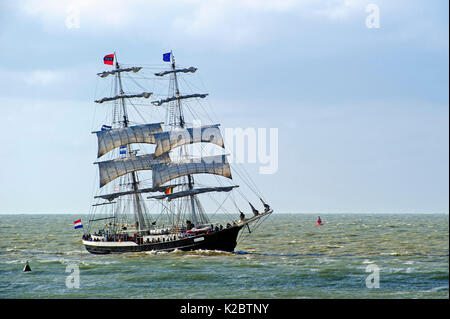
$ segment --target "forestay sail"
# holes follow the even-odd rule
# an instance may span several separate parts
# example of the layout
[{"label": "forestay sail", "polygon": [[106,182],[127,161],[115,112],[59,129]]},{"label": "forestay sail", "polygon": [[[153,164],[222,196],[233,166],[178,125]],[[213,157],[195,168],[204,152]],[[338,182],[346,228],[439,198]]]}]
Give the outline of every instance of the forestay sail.
[{"label": "forestay sail", "polygon": [[215,125],[205,126],[195,128],[188,128],[179,130],[167,131],[159,133],[154,135],[156,147],[154,153],[156,157],[173,149],[182,145],[201,142],[206,142],[213,143],[221,147],[224,147],[224,142],[218,124]]},{"label": "forestay sail", "polygon": [[157,164],[166,163],[170,162],[170,158],[168,154],[165,154],[157,158],[154,158],[154,153],[142,155],[125,158],[121,158],[105,161],[94,163],[99,165],[100,187],[102,187],[113,180],[125,174],[136,171],[143,170],[151,170],[153,165]]},{"label": "forestay sail", "polygon": [[125,145],[133,143],[140,143],[155,144],[154,134],[162,132],[161,123],[152,123],[148,124],[113,129],[97,131],[96,133],[98,140],[98,153],[97,157],[100,157],[115,148]]},{"label": "forestay sail", "polygon": [[[230,167],[225,155],[219,155],[217,156],[210,156],[199,159],[193,159],[189,162],[167,163],[153,165],[152,169],[153,187],[157,187],[175,178],[188,175],[205,173],[219,175],[232,179]],[[160,156],[164,157],[167,153]]]}]

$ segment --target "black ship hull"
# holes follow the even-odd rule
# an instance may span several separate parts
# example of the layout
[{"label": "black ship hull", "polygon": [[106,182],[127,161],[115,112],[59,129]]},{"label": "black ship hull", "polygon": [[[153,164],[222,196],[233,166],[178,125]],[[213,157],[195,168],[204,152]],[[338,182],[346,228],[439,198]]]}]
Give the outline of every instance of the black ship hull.
[{"label": "black ship hull", "polygon": [[167,252],[175,250],[187,251],[194,250],[217,250],[230,252],[234,251],[237,244],[237,239],[239,232],[243,225],[238,225],[218,231],[212,232],[205,234],[199,234],[194,236],[171,241],[152,243],[145,243],[139,244],[131,242],[124,242],[120,243],[114,242],[100,242],[82,241],[89,253],[96,254],[124,253],[133,252],[158,251],[165,251]]}]

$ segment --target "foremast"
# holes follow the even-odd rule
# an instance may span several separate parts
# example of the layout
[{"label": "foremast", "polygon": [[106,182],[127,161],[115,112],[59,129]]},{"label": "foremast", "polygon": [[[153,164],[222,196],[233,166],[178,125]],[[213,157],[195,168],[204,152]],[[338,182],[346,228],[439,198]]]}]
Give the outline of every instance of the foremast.
[{"label": "foremast", "polygon": [[[194,73],[198,69],[194,67],[177,69],[173,52],[163,54],[163,61],[172,63],[170,70],[153,74],[159,76],[170,75],[171,96],[152,102],[156,107],[169,102],[167,121],[170,128],[170,132],[165,132],[155,135],[156,142],[155,157],[166,154],[172,150],[179,147],[179,161],[154,165],[153,170],[153,187],[158,187],[165,183],[180,177],[184,178],[186,188],[178,193],[147,197],[161,200],[184,199],[185,206],[190,208],[192,222],[186,220],[186,226],[198,228],[211,224],[196,194],[212,192],[229,192],[238,185],[223,187],[211,187],[195,188],[193,174],[208,174],[217,175],[232,179],[230,167],[227,159],[227,155],[205,156],[198,158],[188,152],[186,145],[196,143],[211,143],[224,148],[224,143],[218,124],[195,127],[187,127],[184,115],[182,101],[192,98],[205,98],[209,94],[197,93],[181,95],[178,83],[178,73]],[[177,219],[180,220],[183,213],[179,208]]]},{"label": "foremast", "polygon": [[[173,74],[174,85],[175,89],[176,105],[178,113],[179,127],[183,129],[185,128],[185,122],[181,102],[179,87],[178,82],[175,62],[175,58],[172,52],[170,52],[171,62],[172,60],[171,67]],[[192,220],[193,218],[194,227],[198,228],[198,221],[196,212],[195,207],[195,200],[194,195],[189,195]],[[192,175],[188,173],[187,177],[189,190],[192,190],[194,187],[194,180]],[[172,112],[173,116],[170,120],[169,126],[170,124],[173,127],[177,127],[177,119],[176,112]],[[180,158],[182,158],[182,153],[184,149],[180,148]]]}]

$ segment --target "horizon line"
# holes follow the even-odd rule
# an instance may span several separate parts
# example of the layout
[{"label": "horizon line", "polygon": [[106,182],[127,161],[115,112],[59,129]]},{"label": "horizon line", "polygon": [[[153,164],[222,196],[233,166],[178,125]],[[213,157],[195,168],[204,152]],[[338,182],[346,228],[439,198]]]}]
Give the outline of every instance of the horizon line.
[{"label": "horizon line", "polygon": [[[317,214],[321,215],[334,214],[408,214],[425,215],[436,214],[449,215],[449,212],[412,212],[414,211],[406,212],[388,212],[384,211],[384,212],[380,211],[366,212],[354,212],[356,211],[348,212],[342,212],[344,211],[334,212],[333,211],[327,212],[323,211],[319,212],[307,212],[309,211],[301,212],[278,212],[274,211],[273,214],[277,215],[278,214],[290,214],[294,215],[299,214],[306,214],[304,215],[313,214]],[[91,213],[64,212],[19,212],[15,213],[7,212],[0,212],[0,215],[88,215]],[[158,215],[161,213],[149,213],[149,215]],[[221,215],[225,215],[223,212]]]}]

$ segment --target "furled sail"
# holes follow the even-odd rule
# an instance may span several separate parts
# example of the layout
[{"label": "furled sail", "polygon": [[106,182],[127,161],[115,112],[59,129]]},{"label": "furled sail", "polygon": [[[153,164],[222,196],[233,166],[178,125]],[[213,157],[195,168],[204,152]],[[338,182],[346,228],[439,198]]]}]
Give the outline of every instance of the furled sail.
[{"label": "furled sail", "polygon": [[159,199],[163,199],[167,198],[169,202],[170,201],[174,199],[191,195],[195,195],[208,192],[228,192],[232,190],[234,188],[239,186],[237,185],[232,185],[234,186],[218,187],[209,187],[194,189],[187,190],[174,193],[161,195],[151,196],[150,196],[146,198]]},{"label": "furled sail", "polygon": [[155,139],[153,134],[162,132],[161,123],[152,123],[148,124],[112,129],[108,129],[95,132],[97,136],[98,140],[98,157],[100,157],[108,152],[113,149],[127,144],[134,143],[142,143],[155,144]]},{"label": "furled sail", "polygon": [[152,169],[152,166],[156,164],[166,163],[170,162],[170,158],[167,153],[157,158],[154,158],[154,153],[149,154],[124,158],[119,158],[111,160],[99,162],[94,163],[99,165],[100,187],[102,187],[116,178],[128,173],[140,170],[148,170]]},{"label": "furled sail", "polygon": [[224,147],[224,143],[218,124],[214,125],[190,128],[185,129],[161,132],[154,135],[156,145],[155,152],[155,156],[159,156],[162,154],[167,152],[176,147],[187,144],[202,142],[208,142],[213,143],[221,147]]},{"label": "furled sail", "polygon": [[160,73],[153,73],[157,76],[163,76],[168,74],[181,72],[186,73],[190,72],[192,73],[196,72],[197,68],[193,67],[188,67],[190,68],[185,68],[172,70],[159,72]]},{"label": "furled sail", "polygon": [[[220,175],[231,179],[231,172],[230,167],[225,155],[220,155],[216,156],[203,157],[200,159],[193,159],[188,162],[166,163],[153,165],[152,171],[153,181],[153,187],[157,187],[175,178],[192,174],[199,174],[203,173]],[[169,153],[166,153],[160,156],[163,157]]]},{"label": "furled sail", "polygon": [[168,188],[173,188],[173,187],[181,185],[182,184],[175,184],[173,185],[164,186],[153,188],[144,188],[135,190],[131,190],[99,195],[93,197],[96,198],[101,198],[106,200],[111,201],[118,197],[125,195],[133,194],[138,193],[162,192],[166,192]]},{"label": "furled sail", "polygon": [[195,93],[197,94],[182,95],[178,97],[174,96],[164,99],[162,99],[158,101],[152,101],[151,103],[155,105],[155,106],[159,106],[165,103],[177,100],[178,99],[197,98],[195,97],[204,98],[209,94],[201,94]]},{"label": "furled sail", "polygon": [[123,68],[115,69],[110,71],[106,71],[99,73],[97,73],[97,75],[103,78],[107,77],[108,75],[112,75],[116,73],[125,72],[133,72],[135,73],[141,70],[143,68],[141,67],[131,67],[129,68]]},{"label": "furled sail", "polygon": [[142,92],[144,93],[137,94],[133,94],[127,95],[123,94],[121,95],[117,95],[113,97],[105,97],[99,100],[95,100],[96,103],[101,103],[114,100],[128,98],[134,98],[141,97],[148,98],[154,93],[150,92]]}]

